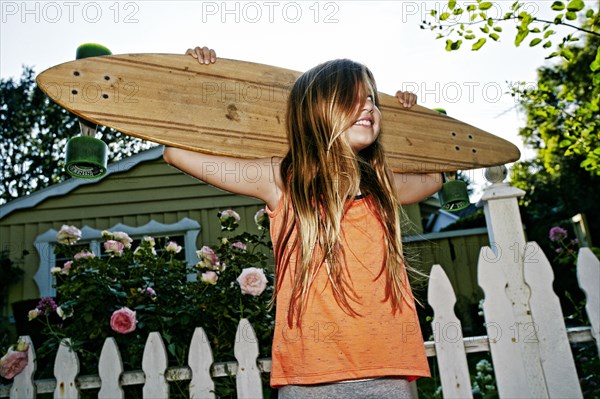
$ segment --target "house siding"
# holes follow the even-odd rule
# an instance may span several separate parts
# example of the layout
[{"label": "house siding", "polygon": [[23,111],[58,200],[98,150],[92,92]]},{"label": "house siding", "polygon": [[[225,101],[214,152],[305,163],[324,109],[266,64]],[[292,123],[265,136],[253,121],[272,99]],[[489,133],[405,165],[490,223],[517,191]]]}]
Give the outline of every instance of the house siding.
[{"label": "house siding", "polygon": [[[47,198],[34,207],[15,210],[0,220],[0,248],[8,249],[12,260],[18,260],[25,249],[29,253],[22,264],[26,274],[19,283],[11,286],[7,303],[38,297],[38,288],[33,278],[40,264],[39,256],[33,244],[37,237],[50,229],[58,230],[63,224],[74,225],[80,228],[87,226],[100,230],[108,229],[120,223],[134,227],[142,226],[153,220],[159,223],[172,224],[186,218],[197,221],[202,228],[196,246],[217,244],[218,237],[222,235],[217,215],[220,210],[231,208],[241,215],[240,228],[246,231],[257,231],[253,218],[256,211],[265,206],[261,201],[251,198],[233,195],[208,185],[182,173],[166,164],[161,159],[140,163],[134,168],[110,175],[94,184],[88,184],[77,187],[66,195]],[[3,314],[11,314],[10,309],[2,309]]]}]

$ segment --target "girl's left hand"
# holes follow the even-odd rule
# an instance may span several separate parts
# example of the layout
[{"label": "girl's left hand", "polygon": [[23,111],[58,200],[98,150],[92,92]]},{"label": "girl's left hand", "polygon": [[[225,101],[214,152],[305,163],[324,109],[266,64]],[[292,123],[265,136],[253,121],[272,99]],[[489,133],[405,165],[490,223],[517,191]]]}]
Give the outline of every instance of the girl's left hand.
[{"label": "girl's left hand", "polygon": [[417,101],[417,97],[415,93],[404,91],[397,91],[395,96],[399,101],[405,108],[410,108],[415,105]]}]

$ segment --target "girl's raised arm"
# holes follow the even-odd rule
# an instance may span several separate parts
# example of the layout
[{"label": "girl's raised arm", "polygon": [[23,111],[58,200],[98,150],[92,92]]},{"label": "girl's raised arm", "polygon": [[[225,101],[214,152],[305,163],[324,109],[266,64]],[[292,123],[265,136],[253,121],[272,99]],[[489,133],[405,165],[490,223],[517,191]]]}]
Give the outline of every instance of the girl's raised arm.
[{"label": "girl's raised arm", "polygon": [[[166,147],[163,154],[164,160],[169,164],[192,176],[216,187],[237,194],[247,195],[265,201],[270,209],[275,209],[278,203],[281,191],[279,185],[279,157],[270,158],[250,159],[213,155],[176,148]],[[197,59],[200,64],[216,63],[216,52],[208,47],[196,47],[192,49],[188,49],[186,53]]]},{"label": "girl's raised arm", "polygon": [[[398,199],[401,204],[405,205],[419,202],[429,197],[442,188],[442,178],[441,173],[418,174],[402,173],[394,173],[393,181]],[[413,93],[408,92],[398,91],[395,96],[404,107],[409,108],[416,104],[417,100],[417,96]]]}]

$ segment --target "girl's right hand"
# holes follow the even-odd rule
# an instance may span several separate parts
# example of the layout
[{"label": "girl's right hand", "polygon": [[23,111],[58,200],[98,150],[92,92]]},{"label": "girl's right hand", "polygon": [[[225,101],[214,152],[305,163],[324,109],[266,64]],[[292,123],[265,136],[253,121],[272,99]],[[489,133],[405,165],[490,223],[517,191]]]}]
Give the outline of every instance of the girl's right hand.
[{"label": "girl's right hand", "polygon": [[198,63],[203,64],[216,63],[216,53],[214,49],[209,49],[207,46],[201,47],[198,46],[193,49],[188,49],[185,54],[190,55],[198,60]]}]

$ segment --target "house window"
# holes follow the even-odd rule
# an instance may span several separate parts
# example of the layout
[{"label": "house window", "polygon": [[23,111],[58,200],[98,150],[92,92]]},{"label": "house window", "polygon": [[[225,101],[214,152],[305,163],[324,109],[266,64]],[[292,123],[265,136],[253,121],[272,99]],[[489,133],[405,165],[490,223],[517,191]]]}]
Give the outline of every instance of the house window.
[{"label": "house window", "polygon": [[[199,222],[185,218],[174,224],[164,224],[152,221],[141,227],[134,227],[118,224],[106,230],[111,231],[118,231],[127,233],[134,241],[132,245],[136,247],[144,236],[151,236],[159,240],[169,236],[169,241],[175,241],[182,247],[182,251],[178,254],[179,259],[184,260],[190,265],[197,263],[196,246],[197,238],[200,232]],[[51,229],[38,236],[34,243],[40,259],[40,264],[34,279],[39,289],[41,297],[52,297],[56,295],[54,276],[49,272],[53,266],[62,267],[68,259],[57,258],[54,252],[57,230]],[[97,255],[102,255],[101,245],[103,241],[102,236],[102,231],[85,226],[81,229],[82,237],[77,245],[84,249],[89,249]]]}]

